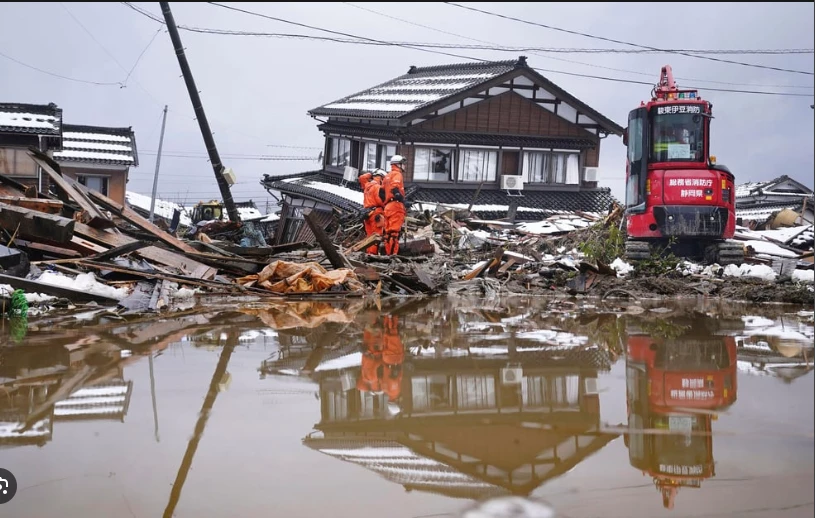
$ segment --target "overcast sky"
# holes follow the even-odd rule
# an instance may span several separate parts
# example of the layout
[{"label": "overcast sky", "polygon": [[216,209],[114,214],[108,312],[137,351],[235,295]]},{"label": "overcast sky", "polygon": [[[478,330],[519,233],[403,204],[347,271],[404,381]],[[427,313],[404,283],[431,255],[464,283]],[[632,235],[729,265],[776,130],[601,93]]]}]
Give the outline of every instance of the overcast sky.
[{"label": "overcast sky", "polygon": [[[54,102],[64,109],[64,123],[134,127],[141,166],[132,170],[128,190],[151,193],[163,105],[170,105],[159,182],[159,197],[190,203],[220,196],[167,29],[122,3],[12,3],[0,4],[4,28],[0,33],[0,101],[43,104]],[[263,211],[269,198],[258,182],[264,173],[285,174],[316,169],[324,140],[306,111],[406,73],[410,65],[425,66],[468,61],[460,58],[394,46],[375,46],[293,38],[195,33],[183,29],[180,34],[223,162],[238,174],[232,195],[239,201],[253,199]],[[737,176],[737,182],[768,180],[784,173],[813,187],[813,54],[706,54],[715,58],[807,72],[792,73],[663,53],[560,53],[527,51],[529,65],[603,114],[625,127],[628,112],[650,96],[649,85],[571,76],[567,72],[655,84],[662,64],[671,64],[680,86],[696,86],[714,105],[712,152]],[[464,4],[559,28],[666,49],[813,49],[815,36],[813,3],[666,4],[537,2]],[[449,4],[347,3],[228,3],[234,7],[355,36],[388,41],[550,48],[630,49],[635,48],[469,11]],[[333,35],[204,3],[170,3],[177,25],[212,29],[326,36]],[[599,181],[622,201],[626,152],[620,138],[612,136],[602,142]],[[518,51],[446,49],[449,53],[489,60],[517,59]],[[710,88],[805,94],[799,97],[714,91]],[[159,2],[132,4],[161,18]],[[302,161],[263,160],[259,155],[313,157]]]}]

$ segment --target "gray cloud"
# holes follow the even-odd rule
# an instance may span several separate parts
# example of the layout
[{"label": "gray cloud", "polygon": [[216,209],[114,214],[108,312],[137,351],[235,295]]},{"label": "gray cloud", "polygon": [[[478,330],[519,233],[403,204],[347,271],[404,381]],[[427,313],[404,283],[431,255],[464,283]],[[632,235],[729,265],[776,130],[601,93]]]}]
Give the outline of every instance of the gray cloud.
[{"label": "gray cloud", "polygon": [[[323,140],[307,110],[405,73],[410,65],[426,66],[466,60],[412,49],[331,43],[311,40],[201,34],[180,32],[219,150],[239,178],[232,191],[237,200],[272,201],[257,183],[264,173],[281,174],[315,169]],[[813,183],[813,77],[664,54],[527,54],[530,66],[550,70],[542,74],[624,127],[628,112],[649,96],[651,87],[563,75],[555,70],[656,83],[661,65],[671,64],[681,86],[699,86],[701,95],[714,103],[712,152],[733,170],[739,183],[787,174],[812,187]],[[170,106],[158,191],[166,198],[190,202],[220,196],[167,31],[162,30],[145,52],[125,88],[84,84],[56,78],[0,57],[0,99],[7,102],[58,103],[68,123],[135,127],[142,165],[132,171],[128,190],[150,193],[163,104]],[[477,7],[545,24],[663,48],[813,48],[815,14],[812,3],[734,4],[673,4],[670,10],[643,4],[503,3]],[[27,64],[56,74],[98,82],[121,82],[160,26],[119,3],[36,4],[6,3],[0,7],[5,28],[0,34],[2,53]],[[501,19],[438,3],[413,4],[365,3],[364,7],[445,31],[502,45],[561,47],[626,47]],[[375,39],[470,44],[476,42],[408,24],[340,3],[228,4],[248,10]],[[171,4],[177,24],[224,29],[325,35],[317,32],[231,11],[203,3]],[[602,143],[600,181],[622,199],[626,152],[620,139],[611,136]],[[796,55],[728,55],[721,58],[812,72],[812,54]],[[250,160],[235,155],[312,155],[316,160],[299,162]],[[797,92],[808,97],[750,95],[713,91],[708,88]],[[513,59],[519,54],[480,50],[450,50],[454,53],[485,59]],[[140,7],[160,16],[159,3],[137,3]]]}]

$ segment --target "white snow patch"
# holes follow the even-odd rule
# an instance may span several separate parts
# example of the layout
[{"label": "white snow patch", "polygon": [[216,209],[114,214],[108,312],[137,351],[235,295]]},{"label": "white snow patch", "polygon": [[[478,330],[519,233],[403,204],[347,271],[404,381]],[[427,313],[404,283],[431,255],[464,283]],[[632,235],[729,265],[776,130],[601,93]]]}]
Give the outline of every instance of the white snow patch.
[{"label": "white snow patch", "polygon": [[[47,295],[40,293],[29,293],[25,292],[26,301],[30,304],[44,302],[51,300],[56,299],[56,297]],[[5,298],[10,298],[15,289],[11,285],[0,284],[0,297]]]},{"label": "white snow patch", "polygon": [[763,327],[772,326],[775,322],[772,320],[764,317],[758,316],[749,315],[747,316],[742,316],[742,320],[744,323],[745,327]]},{"label": "white snow patch", "polygon": [[805,283],[815,283],[815,270],[794,270],[791,276],[794,281]]},{"label": "white snow patch", "polygon": [[364,194],[346,187],[345,187],[323,182],[307,181],[301,184],[301,185],[334,194],[352,202],[362,205],[363,203]]},{"label": "white snow patch", "polygon": [[129,142],[132,140],[128,137],[119,135],[96,133],[80,132],[63,132],[63,140],[90,140],[116,142]]},{"label": "white snow patch", "polygon": [[623,277],[634,270],[634,267],[622,259],[618,257],[612,262],[609,266],[617,272],[617,277]]},{"label": "white snow patch", "polygon": [[58,128],[56,123],[58,119],[52,116],[38,114],[26,113],[0,112],[0,126],[4,126],[28,128],[39,128],[56,130]]},{"label": "white snow patch", "polygon": [[121,300],[128,295],[129,290],[122,288],[114,288],[98,282],[93,273],[86,273],[77,275],[75,279],[57,272],[45,271],[36,281],[49,285],[62,287],[93,294]]},{"label": "white snow patch", "polygon": [[743,264],[739,266],[731,264],[724,267],[724,275],[734,277],[750,277],[759,278],[768,281],[773,281],[776,279],[777,275],[770,266],[764,265],[755,265]]},{"label": "white snow patch", "polygon": [[315,368],[315,372],[323,371],[338,370],[348,368],[359,367],[362,363],[362,353],[358,352],[330,360],[319,365]]},{"label": "white snow patch", "polygon": [[326,109],[339,109],[352,110],[375,111],[409,112],[416,108],[421,104],[411,103],[406,103],[402,104],[394,103],[355,102],[348,102],[346,103],[333,103],[325,106]]},{"label": "white snow patch", "polygon": [[749,246],[753,248],[757,254],[764,254],[783,257],[798,257],[797,253],[785,249],[771,242],[754,240],[744,242]]},{"label": "white snow patch", "polygon": [[263,223],[277,221],[281,218],[280,217],[279,215],[274,213],[269,213],[261,218],[259,222]]},{"label": "white snow patch", "polygon": [[67,148],[78,149],[89,149],[111,151],[121,151],[132,152],[132,147],[128,145],[103,143],[71,140],[63,140],[63,149]]},{"label": "white snow patch", "polygon": [[[172,220],[174,210],[177,209],[181,210],[180,219],[180,224],[186,226],[191,226],[192,222],[190,217],[182,206],[178,204],[158,199],[156,199],[154,210],[155,215],[159,216],[168,220]],[[149,213],[151,201],[151,197],[131,191],[126,191],[126,200],[131,205],[139,208]]]}]

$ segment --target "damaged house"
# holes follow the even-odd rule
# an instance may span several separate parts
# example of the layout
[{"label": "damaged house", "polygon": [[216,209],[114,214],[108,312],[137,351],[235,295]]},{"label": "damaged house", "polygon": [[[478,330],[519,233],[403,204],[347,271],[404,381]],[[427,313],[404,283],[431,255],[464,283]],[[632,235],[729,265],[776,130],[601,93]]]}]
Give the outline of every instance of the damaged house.
[{"label": "damaged house", "polygon": [[783,175],[767,182],[749,182],[736,187],[736,215],[738,224],[754,229],[763,226],[771,216],[785,210],[796,212],[801,218],[798,224],[807,225],[815,222],[815,197],[813,190],[786,175]]},{"label": "damaged house", "polygon": [[403,75],[309,111],[326,137],[321,170],[280,177],[265,176],[262,183],[267,190],[278,190],[282,196],[281,220],[274,240],[275,244],[314,239],[304,221],[304,211],[314,211],[323,225],[328,226],[336,212],[353,212],[361,209],[362,195],[357,180],[357,172],[389,167],[389,158],[396,153],[407,158],[405,179],[408,197],[414,208],[425,209],[440,205],[470,210],[479,218],[518,221],[537,221],[554,214],[578,211],[593,213],[606,212],[613,201],[609,188],[599,188],[597,175],[601,140],[609,135],[622,135],[623,128],[548,80],[529,66],[523,56],[514,61],[485,62],[411,68]]},{"label": "damaged house", "polygon": [[131,128],[112,128],[92,126],[63,124],[63,110],[53,103],[46,105],[11,103],[0,103],[0,173],[28,187],[34,187],[39,192],[44,193],[50,190],[50,178],[27,154],[28,147],[33,147],[47,154],[58,163],[63,174],[121,204],[125,204],[125,190],[130,168],[139,166],[134,133]]}]

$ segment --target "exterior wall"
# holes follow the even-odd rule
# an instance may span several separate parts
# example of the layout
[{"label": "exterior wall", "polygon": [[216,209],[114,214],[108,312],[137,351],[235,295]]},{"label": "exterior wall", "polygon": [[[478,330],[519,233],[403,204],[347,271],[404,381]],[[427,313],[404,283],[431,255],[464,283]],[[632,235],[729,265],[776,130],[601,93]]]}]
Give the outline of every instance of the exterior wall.
[{"label": "exterior wall", "polygon": [[47,175],[40,172],[39,167],[35,165],[35,174],[32,176],[26,176],[10,175],[6,168],[2,150],[12,148],[18,150],[25,150],[29,147],[34,147],[50,154],[47,143],[43,140],[42,142],[38,135],[26,135],[0,134],[0,174],[7,174],[16,181],[28,187],[33,187],[39,190],[42,186],[42,192],[48,192],[50,185],[50,179]]},{"label": "exterior wall", "polygon": [[76,180],[79,175],[96,176],[100,176],[108,178],[108,191],[107,196],[120,204],[125,204],[125,196],[127,171],[122,169],[105,169],[89,168],[67,163],[61,165],[62,171],[66,176]]},{"label": "exterior wall", "polygon": [[595,135],[542,107],[537,103],[523,97],[514,92],[507,92],[497,96],[457,110],[416,125],[417,129],[439,131],[474,132],[496,134],[529,135],[559,137],[577,137],[597,139]]}]

